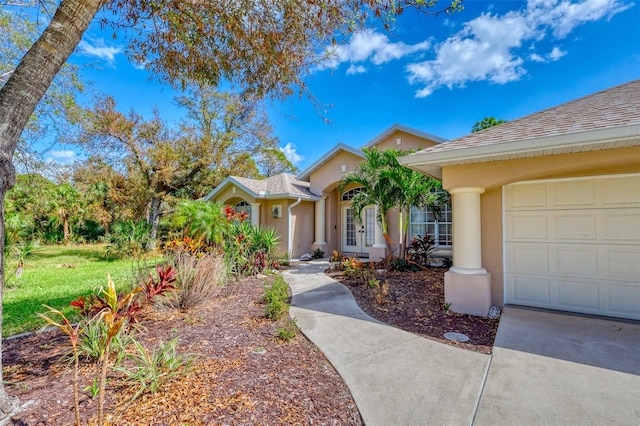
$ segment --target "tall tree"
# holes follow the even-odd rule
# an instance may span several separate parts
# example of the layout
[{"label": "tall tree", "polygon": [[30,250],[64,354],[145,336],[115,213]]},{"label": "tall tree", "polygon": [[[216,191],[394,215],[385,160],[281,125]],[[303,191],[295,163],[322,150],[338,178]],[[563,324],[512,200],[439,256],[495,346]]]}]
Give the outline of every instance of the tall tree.
[{"label": "tall tree", "polygon": [[189,89],[185,95],[176,98],[176,103],[186,109],[188,115],[181,125],[181,132],[211,152],[210,167],[214,172],[213,181],[209,181],[206,193],[230,175],[256,178],[260,176],[261,172],[288,171],[293,169],[293,165],[289,162],[279,149],[279,139],[273,134],[273,130],[261,101],[254,97],[219,91],[213,87],[197,86]]},{"label": "tall tree", "polygon": [[500,125],[507,122],[503,119],[497,119],[492,116],[490,117],[485,117],[481,120],[473,124],[471,132],[475,133],[488,128]]},{"label": "tall tree", "polygon": [[[21,135],[31,115],[62,66],[73,52],[89,25],[100,9],[106,7],[114,11],[114,25],[119,24],[132,30],[130,56],[139,63],[143,64],[161,80],[176,85],[185,85],[189,81],[203,81],[215,87],[223,78],[260,97],[267,95],[283,97],[296,92],[307,93],[302,77],[318,59],[311,55],[322,43],[334,38],[337,30],[351,30],[370,16],[382,16],[386,25],[409,4],[426,9],[435,4],[431,1],[361,0],[261,0],[253,2],[234,2],[179,0],[61,0],[47,27],[25,55],[0,91],[0,225],[0,234],[4,233],[4,195],[16,180],[12,158]],[[15,408],[15,401],[6,394],[0,375],[0,412],[9,413]],[[445,10],[450,11],[460,7],[460,2],[456,0]],[[0,269],[0,283],[4,282],[3,269]]]}]

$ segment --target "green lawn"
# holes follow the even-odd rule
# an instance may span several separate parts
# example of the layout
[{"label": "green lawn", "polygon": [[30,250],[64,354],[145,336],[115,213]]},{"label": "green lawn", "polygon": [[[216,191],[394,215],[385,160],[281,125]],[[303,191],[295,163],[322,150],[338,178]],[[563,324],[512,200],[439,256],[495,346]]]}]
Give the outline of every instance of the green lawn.
[{"label": "green lawn", "polygon": [[[3,304],[3,337],[10,336],[21,332],[38,330],[45,324],[35,313],[45,311],[41,304],[47,304],[72,316],[73,312],[68,303],[81,295],[85,295],[107,285],[107,274],[111,275],[119,291],[131,289],[134,272],[140,268],[141,264],[130,259],[105,260],[102,256],[103,246],[48,246],[29,259],[20,280],[12,279],[5,289]],[[7,277],[15,268],[15,261],[9,258],[5,273]],[[160,258],[156,258],[146,262],[147,267]]]}]

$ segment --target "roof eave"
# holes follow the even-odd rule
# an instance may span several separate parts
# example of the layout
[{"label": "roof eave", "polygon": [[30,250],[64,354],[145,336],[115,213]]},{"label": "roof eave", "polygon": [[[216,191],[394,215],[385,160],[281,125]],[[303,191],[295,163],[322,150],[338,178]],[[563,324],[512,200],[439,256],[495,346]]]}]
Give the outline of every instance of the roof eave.
[{"label": "roof eave", "polygon": [[544,151],[571,148],[587,147],[591,145],[600,144],[610,145],[623,140],[640,138],[640,123],[566,134],[485,145],[460,148],[451,150],[431,152],[427,149],[398,158],[399,163],[411,168],[422,171],[441,180],[443,166],[447,166],[501,160],[517,154],[534,154],[534,156],[545,156]]}]

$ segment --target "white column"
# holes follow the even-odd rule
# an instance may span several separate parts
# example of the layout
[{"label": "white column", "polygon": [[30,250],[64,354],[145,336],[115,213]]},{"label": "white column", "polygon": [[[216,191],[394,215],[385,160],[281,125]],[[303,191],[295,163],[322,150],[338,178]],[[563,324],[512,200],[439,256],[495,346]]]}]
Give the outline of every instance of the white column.
[{"label": "white column", "polygon": [[482,266],[481,235],[481,220],[480,195],[485,192],[485,188],[479,187],[464,187],[448,190],[453,197],[453,257],[454,265],[450,271],[461,274],[486,274],[487,272]]},{"label": "white column", "polygon": [[259,225],[260,221],[260,203],[252,203],[250,204],[251,208],[251,223],[254,227],[255,226]]},{"label": "white column", "polygon": [[326,204],[326,197],[323,197],[315,202],[315,236],[314,245],[323,245],[327,244],[325,238]]},{"label": "white column", "polygon": [[379,212],[379,207],[375,205],[375,212],[376,222],[374,230],[374,243],[373,247],[378,248],[386,248],[386,241],[384,237],[383,232],[381,225],[377,220]]}]

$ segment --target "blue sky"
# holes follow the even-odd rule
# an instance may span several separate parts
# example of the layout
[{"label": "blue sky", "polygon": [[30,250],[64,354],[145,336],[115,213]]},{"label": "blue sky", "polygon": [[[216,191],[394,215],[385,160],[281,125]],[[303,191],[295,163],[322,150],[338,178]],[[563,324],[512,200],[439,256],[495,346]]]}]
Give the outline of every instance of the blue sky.
[{"label": "blue sky", "polygon": [[[360,147],[394,123],[400,123],[449,139],[467,134],[475,122],[487,116],[511,120],[621,83],[640,78],[640,5],[620,0],[582,0],[478,1],[464,0],[464,11],[448,16],[424,17],[410,10],[400,17],[391,33],[372,28],[351,35],[345,44],[336,49],[332,58],[305,78],[315,97],[329,106],[323,116],[331,122],[327,125],[309,100],[294,97],[283,102],[268,102],[268,109],[273,126],[284,150],[301,170],[305,168],[338,142]],[[177,120],[182,113],[171,101],[176,92],[149,79],[147,72],[130,64],[124,54],[124,41],[115,40],[95,26],[85,36],[72,61],[95,66],[82,70],[84,77],[92,81],[97,90],[114,96],[121,110],[132,109],[148,117],[156,104],[166,120]],[[71,161],[75,155],[69,148],[62,147],[49,153],[50,158],[62,162]]]}]

